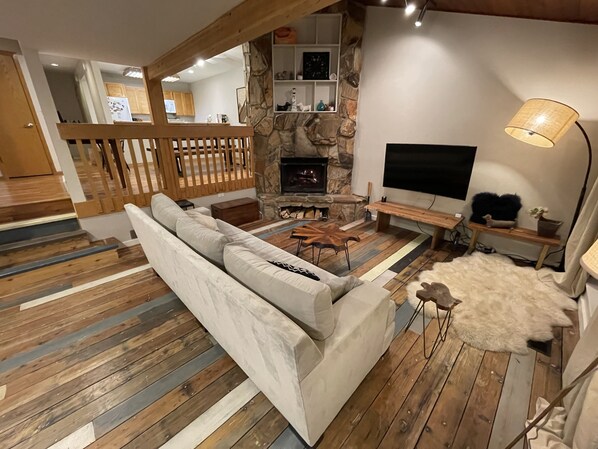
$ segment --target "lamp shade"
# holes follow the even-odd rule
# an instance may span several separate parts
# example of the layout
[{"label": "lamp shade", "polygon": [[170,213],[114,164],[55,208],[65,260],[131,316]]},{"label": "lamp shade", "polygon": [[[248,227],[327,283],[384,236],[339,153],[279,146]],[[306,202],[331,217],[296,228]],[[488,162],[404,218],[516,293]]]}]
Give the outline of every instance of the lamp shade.
[{"label": "lamp shade", "polygon": [[562,103],[546,99],[535,98],[527,101],[524,104],[508,124],[505,130],[506,133],[519,140],[536,146],[549,148],[554,146],[559,140],[579,118],[579,114],[572,108]]}]

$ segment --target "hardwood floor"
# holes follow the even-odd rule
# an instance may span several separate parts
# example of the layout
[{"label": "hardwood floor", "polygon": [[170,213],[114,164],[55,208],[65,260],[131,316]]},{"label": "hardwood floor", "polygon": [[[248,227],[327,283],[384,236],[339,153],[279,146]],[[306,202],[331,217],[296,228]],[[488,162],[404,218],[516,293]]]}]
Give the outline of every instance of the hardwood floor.
[{"label": "hardwood floor", "polygon": [[[162,446],[177,448],[301,448],[305,446],[270,402],[261,394],[155,273],[149,267],[139,247],[119,249],[119,260],[104,266],[72,270],[68,275],[41,280],[39,288],[0,299],[0,448],[154,448]],[[411,314],[404,286],[434,263],[460,256],[466,248],[444,244],[438,251],[427,249],[428,240],[395,261],[392,257],[413,242],[418,233],[391,227],[387,233],[376,233],[372,222],[352,227],[362,240],[350,243],[352,274],[369,276],[379,273],[372,281],[388,289],[397,305],[397,333],[390,347],[338,415],[316,446],[321,449],[413,448],[426,449],[454,448],[501,449],[522,427],[538,396],[552,397],[560,387],[561,370],[578,338],[577,329],[557,329],[550,357],[532,351],[526,356],[486,352],[465,345],[451,334],[430,360],[423,358],[420,320],[405,332],[399,332]],[[296,241],[289,238],[291,228],[303,223],[290,221],[247,224],[246,229],[282,248],[295,251]],[[341,276],[348,272],[344,254],[324,250],[320,266]],[[60,298],[33,306],[30,302],[57,286],[61,288]],[[114,280],[113,276],[130,269],[134,272]],[[427,336],[438,332],[434,320]],[[301,255],[309,259],[311,253],[305,249]]]},{"label": "hardwood floor", "polygon": [[63,182],[62,175],[49,175],[22,178],[6,179],[0,179],[0,223],[6,223],[23,220],[67,213],[74,211],[70,197]]}]

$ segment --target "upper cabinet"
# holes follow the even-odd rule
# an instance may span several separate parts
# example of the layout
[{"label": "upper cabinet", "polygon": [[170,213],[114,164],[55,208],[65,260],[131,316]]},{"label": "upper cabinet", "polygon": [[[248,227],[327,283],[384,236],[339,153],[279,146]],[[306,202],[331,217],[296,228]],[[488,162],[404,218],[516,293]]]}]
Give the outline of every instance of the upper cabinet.
[{"label": "upper cabinet", "polygon": [[[149,103],[145,88],[126,85],[119,83],[113,83],[105,82],[106,95],[116,97],[123,97],[128,99],[130,110],[132,114],[141,114],[150,115],[150,110]],[[175,100],[176,116],[195,116],[193,93],[188,92],[164,91],[164,100]]]},{"label": "upper cabinet", "polygon": [[111,83],[107,82],[106,84],[105,82],[105,88],[108,96],[117,97],[127,97],[125,85],[120,83]]},{"label": "upper cabinet", "polygon": [[337,113],[338,79],[340,68],[340,53],[342,14],[315,14],[300,19],[273,32],[272,60],[275,113],[301,112],[316,113]]}]

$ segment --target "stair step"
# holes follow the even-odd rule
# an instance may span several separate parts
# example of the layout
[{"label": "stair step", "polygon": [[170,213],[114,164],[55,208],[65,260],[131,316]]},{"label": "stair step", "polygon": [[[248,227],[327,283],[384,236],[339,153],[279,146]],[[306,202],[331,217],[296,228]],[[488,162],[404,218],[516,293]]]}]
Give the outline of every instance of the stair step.
[{"label": "stair step", "polygon": [[27,250],[35,247],[54,243],[58,243],[65,240],[81,238],[88,238],[88,232],[82,229],[60,233],[34,238],[27,240],[19,241],[0,245],[0,256],[19,251]]},{"label": "stair step", "polygon": [[77,231],[81,229],[75,213],[68,213],[54,216],[16,222],[0,224],[0,245],[4,246],[12,243],[35,239],[61,233]]},{"label": "stair step", "polygon": [[64,263],[85,257],[90,256],[109,251],[114,251],[115,253],[119,246],[116,242],[115,243],[94,246],[43,259],[25,263],[2,269],[0,269],[0,279],[4,279],[9,278],[29,272],[47,267]]},{"label": "stair step", "polygon": [[12,205],[0,207],[0,223],[11,223],[25,220],[41,218],[74,212],[72,201],[68,195],[64,198],[60,198],[56,199],[32,202],[25,204]]},{"label": "stair step", "polygon": [[[29,262],[69,253],[73,251],[108,243],[104,241],[90,242],[89,236],[86,231],[80,230],[70,233],[63,233],[51,236],[21,242],[17,242],[21,247],[3,252],[0,249],[0,269]],[[62,238],[55,238],[58,236]]]}]

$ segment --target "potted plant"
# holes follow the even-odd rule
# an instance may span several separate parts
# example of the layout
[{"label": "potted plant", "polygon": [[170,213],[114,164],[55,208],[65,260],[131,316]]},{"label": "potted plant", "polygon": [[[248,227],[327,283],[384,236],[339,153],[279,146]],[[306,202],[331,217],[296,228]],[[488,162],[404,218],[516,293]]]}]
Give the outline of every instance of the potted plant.
[{"label": "potted plant", "polygon": [[528,210],[530,215],[538,220],[537,225],[537,235],[545,237],[554,237],[559,229],[563,222],[546,218],[543,216],[549,212],[548,208],[544,207],[535,207]]}]

